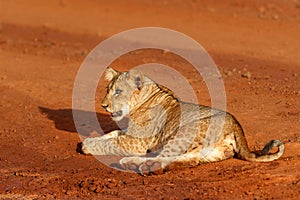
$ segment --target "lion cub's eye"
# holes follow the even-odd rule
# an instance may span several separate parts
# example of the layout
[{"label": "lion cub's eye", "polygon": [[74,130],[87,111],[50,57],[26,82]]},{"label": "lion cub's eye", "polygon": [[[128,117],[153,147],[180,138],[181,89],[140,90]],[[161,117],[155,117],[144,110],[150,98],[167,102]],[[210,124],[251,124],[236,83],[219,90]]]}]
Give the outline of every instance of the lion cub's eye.
[{"label": "lion cub's eye", "polygon": [[114,92],[114,95],[118,95],[121,94],[122,90],[118,89],[117,88]]}]

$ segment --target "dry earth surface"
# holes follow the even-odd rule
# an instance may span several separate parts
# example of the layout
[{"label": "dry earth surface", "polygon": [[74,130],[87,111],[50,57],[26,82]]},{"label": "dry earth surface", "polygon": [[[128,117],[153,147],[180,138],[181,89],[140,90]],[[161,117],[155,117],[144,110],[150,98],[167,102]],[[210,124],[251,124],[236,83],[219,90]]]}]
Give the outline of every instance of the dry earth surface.
[{"label": "dry earth surface", "polygon": [[[136,0],[125,1],[93,0],[66,0],[48,1],[30,0],[22,1],[0,0],[0,173],[0,199],[142,199],[298,199],[300,195],[300,34],[300,0],[249,0],[245,1],[189,0],[140,1]],[[77,150],[77,146],[81,141],[73,122],[72,113],[72,91],[75,78],[80,65],[91,50],[103,40],[117,33],[133,28],[146,26],[157,26],[177,30],[193,38],[203,46],[213,58],[222,74],[227,96],[227,110],[235,115],[244,128],[251,150],[260,150],[269,139],[280,139],[286,144],[286,151],[282,158],[276,161],[267,163],[253,163],[235,159],[188,168],[169,171],[164,174],[146,177],[113,169],[103,164],[93,157],[80,154]],[[174,55],[155,50],[147,50],[127,54],[116,60],[112,65],[120,70],[127,70],[137,65],[152,62],[163,63],[176,68],[193,84],[199,84],[196,93],[201,104],[210,105],[210,99],[202,79],[185,70],[188,64]],[[105,91],[104,87],[99,86],[96,98],[98,118],[105,131],[113,129],[116,125],[99,105]]]}]

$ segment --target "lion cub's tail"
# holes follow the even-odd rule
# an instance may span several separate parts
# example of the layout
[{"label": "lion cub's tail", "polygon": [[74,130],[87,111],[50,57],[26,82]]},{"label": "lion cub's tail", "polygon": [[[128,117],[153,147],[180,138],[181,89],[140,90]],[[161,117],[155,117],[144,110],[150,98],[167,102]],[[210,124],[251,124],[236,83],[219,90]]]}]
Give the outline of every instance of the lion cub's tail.
[{"label": "lion cub's tail", "polygon": [[[239,150],[238,153],[241,158],[248,161],[261,162],[269,162],[275,160],[279,158],[283,155],[284,151],[284,145],[281,141],[277,140],[272,140],[266,144],[262,151],[261,150],[261,154],[257,154],[250,151],[247,144],[245,140],[242,139],[242,140],[237,141],[237,145],[239,146]],[[269,153],[274,147],[278,147],[278,148],[277,152],[270,154]],[[245,143],[243,144],[240,143]]]},{"label": "lion cub's tail", "polygon": [[[254,153],[251,153],[250,156],[245,156],[245,159],[249,161],[263,162],[267,162],[275,160],[279,158],[283,155],[284,151],[284,145],[281,141],[277,140],[271,140],[271,141],[267,143],[261,152],[260,156]],[[269,153],[274,147],[278,147],[278,149],[276,153],[270,154]],[[255,155],[252,155],[253,154]]]},{"label": "lion cub's tail", "polygon": [[[242,129],[238,122],[237,121],[236,128],[237,128],[235,134],[236,145],[236,149],[235,150],[239,157],[243,159],[248,161],[261,162],[269,162],[275,160],[279,158],[283,155],[284,151],[284,145],[281,141],[277,140],[272,140],[266,144],[260,154],[257,154],[250,151],[245,137]],[[269,153],[274,147],[278,148],[277,152],[273,153]]]}]

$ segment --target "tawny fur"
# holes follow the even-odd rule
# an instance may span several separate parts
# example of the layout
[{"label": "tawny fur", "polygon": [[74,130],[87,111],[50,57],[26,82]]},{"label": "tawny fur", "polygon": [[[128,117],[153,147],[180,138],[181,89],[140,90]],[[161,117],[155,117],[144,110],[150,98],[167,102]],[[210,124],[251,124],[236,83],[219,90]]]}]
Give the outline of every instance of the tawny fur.
[{"label": "tawny fur", "polygon": [[[182,166],[194,166],[202,163],[218,161],[230,158],[235,155],[243,160],[265,162],[276,160],[284,153],[284,144],[278,140],[271,140],[265,147],[260,155],[251,152],[248,147],[243,131],[239,123],[230,113],[204,106],[183,102],[178,99],[171,90],[156,83],[138,71],[134,70],[126,72],[118,72],[111,68],[107,68],[105,77],[110,82],[108,86],[107,93],[102,102],[102,106],[111,114],[113,119],[117,121],[128,115],[130,119],[127,130],[116,130],[101,137],[92,138],[88,138],[83,141],[82,150],[85,154],[100,155],[112,155],[127,156],[120,160],[120,164],[125,168],[142,173],[149,171],[156,170],[155,163],[159,163],[159,168],[163,169],[174,164]],[[274,147],[278,147],[278,152],[271,154],[268,152]],[[144,156],[149,152],[155,155],[151,157]],[[224,126],[220,130],[220,125],[224,119]]]}]

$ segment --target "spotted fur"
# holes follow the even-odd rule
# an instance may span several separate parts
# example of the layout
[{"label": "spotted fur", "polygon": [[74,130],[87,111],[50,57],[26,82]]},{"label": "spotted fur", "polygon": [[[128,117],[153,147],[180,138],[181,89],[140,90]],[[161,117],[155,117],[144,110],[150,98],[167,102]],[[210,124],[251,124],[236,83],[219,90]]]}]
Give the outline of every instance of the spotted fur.
[{"label": "spotted fur", "polygon": [[[122,119],[126,116],[130,118],[127,130],[116,130],[101,137],[92,138],[88,138],[83,141],[82,150],[85,154],[100,155],[110,155],[127,156],[120,160],[120,164],[123,168],[135,171],[144,174],[161,169],[163,170],[175,166],[194,166],[203,163],[219,161],[233,157],[235,155],[240,158],[249,161],[267,162],[275,160],[282,156],[284,152],[284,144],[278,140],[271,140],[264,148],[261,154],[252,153],[249,149],[241,125],[230,113],[205,106],[183,102],[178,99],[171,90],[156,83],[139,71],[133,70],[126,72],[119,72],[111,68],[107,68],[105,77],[109,82],[106,95],[102,101],[102,105],[111,115],[114,120],[118,121]],[[268,152],[275,147],[278,147],[277,152],[272,154]],[[152,156],[146,156],[150,152]]]}]

